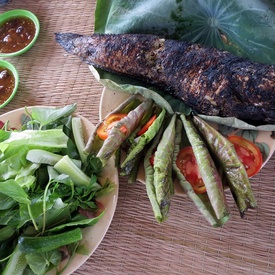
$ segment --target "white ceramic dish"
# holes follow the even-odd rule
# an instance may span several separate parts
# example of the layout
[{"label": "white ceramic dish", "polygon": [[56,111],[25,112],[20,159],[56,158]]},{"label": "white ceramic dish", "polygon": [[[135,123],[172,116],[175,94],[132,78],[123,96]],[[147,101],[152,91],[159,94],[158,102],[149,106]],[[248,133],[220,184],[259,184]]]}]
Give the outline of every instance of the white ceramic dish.
[{"label": "white ceramic dish", "polygon": [[[87,249],[88,253],[87,255],[82,255],[78,254],[73,258],[68,266],[62,274],[70,274],[78,268],[91,256],[103,239],[111,223],[116,207],[118,195],[119,179],[117,170],[114,165],[114,161],[112,158],[107,164],[103,172],[102,180],[109,178],[114,184],[115,182],[116,188],[112,192],[102,198],[100,201],[105,207],[105,213],[103,217],[93,226],[83,229],[83,238],[82,243],[85,244],[85,248]],[[4,114],[0,116],[0,120],[4,122],[9,120],[9,126],[12,127],[18,128],[21,126],[20,121],[20,116],[25,112],[25,108],[20,108]],[[89,136],[94,129],[94,125],[90,121],[85,118],[81,116],[77,115],[82,119],[84,134],[84,138],[86,142]],[[64,266],[65,262],[62,262],[61,265]],[[32,107],[28,107],[29,112]],[[55,275],[55,272],[50,273]]]},{"label": "white ceramic dish", "polygon": [[[263,163],[262,167],[265,165],[275,151],[275,140],[272,132],[266,131],[251,131],[243,130],[242,135],[254,142],[257,142],[258,146],[259,144],[263,153]],[[127,93],[111,90],[108,88],[104,88],[102,93],[100,105],[99,114],[100,119],[103,119],[108,113],[112,111],[121,103],[127,99],[131,95]],[[137,180],[144,183],[145,179],[143,166],[141,166],[138,175]],[[175,192],[178,194],[183,194],[183,190],[176,181],[175,186]],[[255,132],[255,135],[251,135],[252,132]],[[237,132],[238,130],[233,131]],[[229,134],[229,132],[226,133]],[[228,132],[228,127],[227,130]]]}]

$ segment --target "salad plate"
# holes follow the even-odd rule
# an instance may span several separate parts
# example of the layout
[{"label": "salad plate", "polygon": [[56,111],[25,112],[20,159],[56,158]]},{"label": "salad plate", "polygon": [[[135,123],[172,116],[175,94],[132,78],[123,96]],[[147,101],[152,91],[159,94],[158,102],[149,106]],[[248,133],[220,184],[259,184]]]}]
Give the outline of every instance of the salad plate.
[{"label": "salad plate", "polygon": [[[69,264],[66,268],[62,274],[70,274],[80,267],[93,253],[99,245],[103,239],[110,225],[114,215],[117,203],[118,195],[118,189],[119,181],[117,169],[115,167],[113,158],[107,164],[104,169],[102,174],[102,178],[98,178],[100,182],[108,178],[111,182],[115,184],[115,188],[109,193],[98,200],[100,202],[105,206],[105,212],[101,219],[94,225],[83,229],[82,232],[83,235],[82,244],[84,244],[85,250],[85,255],[81,254],[77,254],[71,259]],[[20,119],[21,115],[25,113],[25,108],[20,108],[0,115],[0,120],[3,122],[9,121],[9,126],[17,129],[21,127]],[[87,141],[95,126],[87,119],[80,115],[76,114],[74,116],[80,117],[82,122],[83,132],[85,143]],[[64,260],[60,265],[60,269],[64,267],[67,262]],[[31,111],[31,107],[26,107],[29,113]],[[51,272],[48,274],[55,274],[55,272]],[[34,106],[37,107],[43,107],[41,106]]]},{"label": "salad plate", "polygon": [[[219,130],[222,134],[227,135],[231,134],[243,136],[244,138],[248,139],[254,143],[259,147],[263,157],[262,169],[266,164],[273,154],[275,150],[275,137],[273,132],[269,131],[249,130],[237,129],[230,127],[222,125],[218,125],[214,123],[211,123],[212,126]],[[126,92],[117,91],[109,89],[111,88],[104,87],[102,92],[99,111],[99,115],[100,119],[102,119],[117,107],[121,103],[127,99],[131,95]],[[145,176],[143,166],[141,165],[138,173],[137,180],[145,184]],[[177,182],[175,182],[175,192],[180,195],[184,194],[183,190]]]}]

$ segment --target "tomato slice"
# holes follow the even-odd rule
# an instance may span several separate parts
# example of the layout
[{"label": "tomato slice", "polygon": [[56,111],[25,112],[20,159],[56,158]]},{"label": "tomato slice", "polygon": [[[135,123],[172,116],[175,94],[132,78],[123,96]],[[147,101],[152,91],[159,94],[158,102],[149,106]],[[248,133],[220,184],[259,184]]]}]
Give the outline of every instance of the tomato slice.
[{"label": "tomato slice", "polygon": [[146,132],[156,119],[157,115],[156,117],[156,114],[152,116],[148,121],[140,130],[137,134],[139,136],[140,136]]},{"label": "tomato slice", "polygon": [[206,192],[206,188],[204,183],[201,177],[197,163],[195,157],[193,150],[191,146],[181,149],[177,157],[176,164],[186,179],[192,186],[196,194],[202,194]]},{"label": "tomato slice", "polygon": [[154,167],[154,164],[155,152],[149,159],[149,161],[152,167],[153,165]]},{"label": "tomato slice", "polygon": [[[108,136],[111,129],[123,118],[127,116],[127,114],[111,114],[104,120],[98,128],[97,131],[97,135],[103,140],[107,139]],[[122,132],[126,134],[127,133],[127,129],[125,126],[121,126],[120,129]]]},{"label": "tomato slice", "polygon": [[256,145],[252,142],[240,136],[229,136],[228,138],[230,142],[234,145],[236,152],[241,161],[245,167],[249,178],[253,176],[259,172],[262,166],[263,161],[261,152],[257,145]]}]

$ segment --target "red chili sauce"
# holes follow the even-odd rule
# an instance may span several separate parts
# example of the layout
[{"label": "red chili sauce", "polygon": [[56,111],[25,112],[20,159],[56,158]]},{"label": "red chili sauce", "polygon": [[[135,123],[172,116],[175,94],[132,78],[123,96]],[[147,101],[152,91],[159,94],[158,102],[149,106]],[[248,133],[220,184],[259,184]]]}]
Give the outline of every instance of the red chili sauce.
[{"label": "red chili sauce", "polygon": [[5,53],[11,53],[16,52],[22,49],[28,45],[33,39],[35,35],[36,29],[34,22],[30,19],[25,17],[15,17],[13,18],[8,20],[0,26],[0,52]]},{"label": "red chili sauce", "polygon": [[12,92],[14,88],[15,84],[15,80],[14,76],[10,70],[6,68],[0,67],[0,104],[2,104],[8,99]]}]

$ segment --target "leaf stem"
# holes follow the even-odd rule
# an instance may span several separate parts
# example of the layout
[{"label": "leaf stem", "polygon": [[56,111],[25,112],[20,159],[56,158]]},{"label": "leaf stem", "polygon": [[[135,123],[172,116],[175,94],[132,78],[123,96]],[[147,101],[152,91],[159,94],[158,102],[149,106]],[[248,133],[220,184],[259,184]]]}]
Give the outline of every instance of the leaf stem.
[{"label": "leaf stem", "polygon": [[35,230],[39,231],[38,230],[38,227],[32,214],[31,208],[29,203],[28,205],[27,203],[28,212],[34,226]]}]

